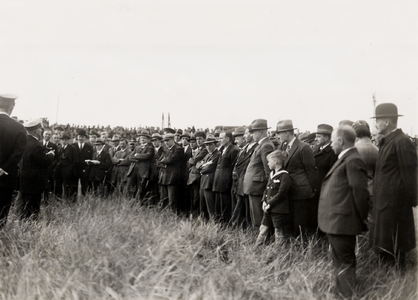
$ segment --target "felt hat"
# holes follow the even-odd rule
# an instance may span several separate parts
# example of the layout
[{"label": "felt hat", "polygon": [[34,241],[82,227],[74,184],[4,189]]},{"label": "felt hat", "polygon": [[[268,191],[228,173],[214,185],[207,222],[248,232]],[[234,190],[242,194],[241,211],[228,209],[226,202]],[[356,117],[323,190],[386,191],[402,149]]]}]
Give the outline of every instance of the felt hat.
[{"label": "felt hat", "polygon": [[153,141],[154,140],[162,140],[163,139],[162,136],[158,133],[153,133],[151,137]]},{"label": "felt hat", "polygon": [[186,137],[186,138],[190,139],[191,136],[189,132],[185,131],[184,130],[183,134],[180,135],[180,138]]},{"label": "felt hat", "polygon": [[105,144],[104,140],[101,138],[97,138],[95,142],[93,143],[96,145],[101,145]]},{"label": "felt hat", "polygon": [[317,127],[317,131],[313,134],[326,134],[331,135],[333,130],[333,127],[331,125],[325,124],[319,124]]},{"label": "felt hat", "polygon": [[61,140],[70,140],[71,138],[69,134],[67,133],[65,133],[61,136]]},{"label": "felt hat", "polygon": [[393,117],[395,117],[404,116],[398,114],[398,110],[396,105],[392,103],[382,103],[377,106],[375,110],[375,116],[371,118]]},{"label": "felt hat", "polygon": [[112,142],[119,141],[120,141],[120,136],[117,134],[113,135],[113,136],[111,140]]},{"label": "felt hat", "polygon": [[173,129],[171,128],[164,128],[163,131],[165,133],[170,133],[174,134],[177,132]]},{"label": "felt hat", "polygon": [[232,133],[234,137],[241,136],[243,136],[245,133],[246,128],[244,127],[237,127],[239,128],[235,128],[235,129]]},{"label": "felt hat", "polygon": [[151,138],[151,136],[148,130],[143,130],[139,133],[141,134],[138,134],[139,137],[142,136],[149,138]]},{"label": "felt hat", "polygon": [[80,129],[79,131],[78,129],[77,135],[81,136],[85,136],[86,138],[87,135],[85,130],[84,129]]},{"label": "felt hat", "polygon": [[293,127],[293,123],[292,120],[281,120],[283,121],[279,121],[276,126],[276,133],[281,132],[293,130],[298,129]]},{"label": "felt hat", "polygon": [[263,119],[256,119],[250,124],[249,131],[251,132],[257,130],[263,130],[271,128],[267,126],[267,120]]},{"label": "felt hat", "polygon": [[201,131],[197,131],[195,134],[195,138],[199,137],[203,137],[201,138],[206,139],[206,135],[205,132]]},{"label": "felt hat", "polygon": [[204,143],[204,144],[208,145],[207,144],[217,143],[218,141],[216,138],[212,137],[208,137]]}]

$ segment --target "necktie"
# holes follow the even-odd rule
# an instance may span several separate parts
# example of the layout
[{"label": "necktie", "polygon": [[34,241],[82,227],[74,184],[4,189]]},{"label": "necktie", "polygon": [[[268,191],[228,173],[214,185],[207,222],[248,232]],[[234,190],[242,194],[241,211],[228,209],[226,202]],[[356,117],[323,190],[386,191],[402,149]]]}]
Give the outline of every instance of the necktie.
[{"label": "necktie", "polygon": [[287,154],[289,154],[291,147],[292,146],[288,144],[286,150]]}]

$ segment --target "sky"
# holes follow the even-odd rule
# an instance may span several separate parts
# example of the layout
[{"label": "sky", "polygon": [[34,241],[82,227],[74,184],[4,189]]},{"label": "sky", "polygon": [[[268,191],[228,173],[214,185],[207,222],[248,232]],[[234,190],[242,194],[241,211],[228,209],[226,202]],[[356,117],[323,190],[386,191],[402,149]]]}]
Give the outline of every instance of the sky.
[{"label": "sky", "polygon": [[295,127],[302,131],[315,131],[318,124],[326,123],[335,127],[341,119],[366,120],[373,127],[373,94],[377,103],[394,102],[403,116],[399,121],[399,127],[409,134],[418,134],[418,24],[416,17],[418,1],[325,1],[276,1],[216,0],[209,1],[155,0],[74,0],[70,1],[56,0],[2,0],[0,5],[0,92],[19,95],[13,114],[24,120],[39,117],[47,117],[51,123],[134,127],[143,126],[161,126],[161,117],[164,112],[166,125],[169,112],[172,127],[212,128],[218,125],[235,126],[248,125],[255,119],[266,119],[273,130],[279,120],[291,119]]}]

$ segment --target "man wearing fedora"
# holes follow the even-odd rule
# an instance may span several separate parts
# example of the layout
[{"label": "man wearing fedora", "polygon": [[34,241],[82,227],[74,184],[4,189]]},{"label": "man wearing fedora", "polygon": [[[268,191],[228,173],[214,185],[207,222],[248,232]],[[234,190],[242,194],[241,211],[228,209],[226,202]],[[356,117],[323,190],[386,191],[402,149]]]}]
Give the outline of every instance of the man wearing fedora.
[{"label": "man wearing fedora", "polygon": [[180,204],[181,206],[179,207],[182,212],[186,214],[189,213],[190,208],[191,204],[190,201],[190,195],[187,183],[189,173],[189,169],[187,165],[188,160],[192,157],[192,149],[190,145],[190,140],[191,136],[189,132],[185,130],[180,136],[180,143],[183,148],[184,153],[181,168],[182,176],[182,180],[180,192],[180,196],[183,200]]},{"label": "man wearing fedora", "polygon": [[[307,202],[308,220],[308,229],[311,233],[315,233],[317,231],[318,223],[318,206],[321,189],[322,182],[328,172],[337,160],[338,158],[331,146],[331,136],[333,129],[332,125],[324,124],[319,124],[315,133],[316,146],[313,152],[315,163],[318,173],[315,188],[315,194],[312,200]],[[320,235],[324,235],[322,234],[319,232]]]},{"label": "man wearing fedora", "polygon": [[282,120],[277,123],[276,132],[280,139],[283,145],[285,142],[287,145],[285,149],[288,155],[284,163],[284,169],[288,171],[292,181],[289,193],[291,215],[293,219],[294,232],[294,236],[298,236],[302,233],[302,238],[306,238],[308,226],[308,202],[311,201],[314,196],[317,177],[317,170],[316,170],[314,157],[311,149],[308,144],[301,141],[295,136],[293,124],[292,120]]},{"label": "man wearing fedora", "polygon": [[21,219],[27,219],[31,217],[37,220],[40,209],[42,194],[48,181],[48,167],[53,164],[55,153],[55,149],[47,150],[40,142],[42,135],[42,119],[34,119],[23,124],[27,132],[27,145],[20,163],[20,181],[19,190],[20,194],[17,209],[17,213]]},{"label": "man wearing fedora", "polygon": [[371,246],[381,257],[384,261],[390,264],[396,263],[403,271],[405,267],[405,254],[416,247],[416,239],[413,212],[412,208],[417,205],[417,150],[411,141],[396,124],[399,116],[397,106],[392,103],[384,103],[377,106],[375,113],[377,132],[385,136],[381,142],[375,169],[372,220],[370,234]]},{"label": "man wearing fedora", "polygon": [[159,183],[160,187],[160,202],[162,206],[167,206],[172,210],[177,212],[181,200],[179,191],[182,179],[181,167],[183,159],[184,152],[182,147],[176,144],[173,133],[166,133],[163,137],[166,147],[163,154],[157,164],[160,169]]},{"label": "man wearing fedora", "polygon": [[233,133],[236,143],[240,149],[234,164],[232,176],[233,180],[232,190],[233,204],[233,211],[231,219],[231,222],[234,226],[246,228],[251,224],[249,201],[248,195],[244,195],[244,178],[246,170],[250,161],[250,159],[255,148],[255,144],[252,141],[252,137],[249,131],[249,128],[239,127]]},{"label": "man wearing fedora", "polygon": [[192,151],[192,157],[188,160],[187,165],[190,170],[188,179],[187,183],[190,188],[191,198],[191,212],[193,216],[198,216],[201,212],[200,208],[201,198],[200,183],[201,177],[200,170],[196,167],[199,162],[204,159],[208,152],[208,151],[204,143],[206,139],[206,134],[202,131],[197,131],[194,136],[196,140],[196,144],[197,148]]},{"label": "man wearing fedora", "polygon": [[208,137],[204,143],[206,147],[207,153],[205,157],[200,161],[196,164],[196,168],[199,170],[201,175],[200,182],[201,197],[200,210],[200,214],[207,217],[206,212],[211,219],[216,219],[216,213],[215,196],[213,190],[213,184],[216,168],[221,154],[217,148],[218,141],[213,137]]},{"label": "man wearing fedora", "polygon": [[94,154],[93,158],[85,162],[91,167],[89,174],[89,178],[90,186],[94,193],[96,193],[99,191],[101,196],[105,196],[105,189],[107,186],[106,181],[107,175],[112,165],[111,159],[109,153],[104,151],[104,146],[105,144],[103,139],[97,138],[95,144],[97,150]]},{"label": "man wearing fedora", "polygon": [[63,133],[61,137],[61,142],[62,146],[58,154],[59,158],[56,166],[54,171],[55,187],[55,195],[60,199],[64,190],[64,197],[71,201],[75,201],[74,197],[75,197],[77,191],[74,191],[74,171],[76,160],[77,155],[76,150],[73,145],[69,144],[71,137],[68,133]]},{"label": "man wearing fedora", "polygon": [[225,132],[221,132],[219,137],[222,148],[221,155],[218,161],[215,173],[213,185],[213,192],[215,192],[215,199],[217,214],[222,222],[227,223],[229,222],[231,217],[232,211],[231,194],[232,180],[232,176],[233,164],[239,151],[237,147],[234,143],[232,132],[228,131],[223,131]]},{"label": "man wearing fedora", "polygon": [[259,229],[263,216],[262,201],[263,194],[267,184],[270,171],[267,159],[267,155],[274,151],[274,145],[268,136],[268,131],[267,120],[263,119],[255,119],[249,127],[249,131],[251,134],[253,139],[256,144],[245,172],[243,186],[245,194],[249,196],[250,213],[252,226],[257,230]]},{"label": "man wearing fedora", "polygon": [[85,129],[80,129],[77,134],[77,142],[72,144],[75,149],[76,157],[74,179],[74,188],[73,186],[74,191],[78,191],[78,186],[79,180],[81,185],[81,191],[83,196],[86,194],[89,183],[89,174],[90,166],[86,162],[86,160],[91,160],[93,156],[93,146],[86,142],[87,135]]},{"label": "man wearing fedora", "polygon": [[112,187],[118,191],[123,192],[123,188],[125,187],[127,180],[127,174],[130,164],[128,157],[131,152],[127,145],[127,139],[122,139],[119,143],[119,150],[115,152],[114,156],[111,159],[113,166],[111,180]]},{"label": "man wearing fedora", "polygon": [[0,94],[0,229],[6,224],[7,218],[12,201],[14,191],[17,187],[18,175],[18,164],[21,159],[27,144],[26,131],[22,125],[11,118],[10,117],[15,105],[15,100],[18,96],[4,94]]},{"label": "man wearing fedora", "polygon": [[142,130],[139,136],[140,145],[136,147],[134,151],[129,155],[129,160],[131,164],[127,174],[128,179],[127,180],[126,191],[128,196],[136,198],[140,201],[145,196],[150,173],[151,163],[154,158],[155,152],[154,146],[151,141],[151,136],[148,130]]}]

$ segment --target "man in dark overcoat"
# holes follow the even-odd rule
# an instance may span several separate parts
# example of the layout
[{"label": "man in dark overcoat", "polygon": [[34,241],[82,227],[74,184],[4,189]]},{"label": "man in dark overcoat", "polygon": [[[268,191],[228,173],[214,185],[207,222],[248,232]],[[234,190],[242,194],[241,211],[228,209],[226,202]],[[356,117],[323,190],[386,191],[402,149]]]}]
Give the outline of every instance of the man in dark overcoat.
[{"label": "man in dark overcoat", "polygon": [[266,188],[270,172],[270,168],[268,166],[267,155],[274,151],[275,148],[268,135],[267,131],[269,128],[267,125],[267,120],[263,119],[256,119],[250,125],[249,130],[252,135],[253,140],[257,143],[251,157],[244,176],[244,193],[249,196],[250,212],[252,226],[257,230],[259,229],[263,216],[262,203],[262,199],[265,188]]},{"label": "man in dark overcoat", "polygon": [[233,163],[234,163],[239,151],[233,140],[233,134],[229,131],[221,132],[219,136],[222,148],[221,155],[218,161],[215,173],[213,185],[212,189],[215,194],[215,200],[216,214],[222,222],[227,223],[230,221],[232,210],[231,196],[232,178]]},{"label": "man in dark overcoat", "polygon": [[86,162],[90,167],[89,178],[89,184],[92,189],[95,193],[99,192],[101,195],[105,195],[105,190],[107,187],[106,178],[108,178],[107,174],[110,172],[112,165],[110,154],[103,149],[105,144],[103,139],[97,138],[95,144],[97,151],[93,154],[93,159]]},{"label": "man in dark overcoat", "polygon": [[417,149],[408,137],[397,127],[398,113],[396,105],[389,103],[384,103],[377,106],[375,113],[377,132],[384,135],[381,142],[375,169],[373,203],[373,207],[370,239],[372,248],[380,255],[383,260],[389,263],[397,263],[403,269],[405,265],[405,253],[417,247],[413,212],[412,208],[417,205]]},{"label": "man in dark overcoat", "polygon": [[161,158],[157,163],[160,168],[159,182],[160,188],[161,205],[166,206],[168,201],[168,207],[173,210],[177,211],[180,199],[180,192],[179,190],[181,185],[182,175],[181,171],[182,169],[181,165],[183,160],[184,151],[182,147],[176,144],[174,140],[174,134],[170,133],[166,133],[163,138],[167,148],[164,149],[164,153]]},{"label": "man in dark overcoat", "polygon": [[20,164],[20,179],[19,192],[20,190],[17,212],[21,219],[27,219],[32,217],[37,220],[40,209],[42,194],[48,181],[48,167],[53,164],[55,155],[54,150],[48,150],[44,147],[42,145],[40,141],[42,134],[42,119],[35,119],[25,123],[24,126],[27,131],[27,145],[22,157]]},{"label": "man in dark overcoat", "polygon": [[200,208],[201,206],[200,213],[201,215],[206,216],[206,210],[209,218],[214,219],[216,218],[216,214],[215,197],[213,190],[213,184],[216,168],[221,154],[217,148],[217,140],[213,137],[208,137],[204,143],[207,149],[207,153],[205,157],[200,161],[196,164],[196,168],[200,171],[201,177],[200,176],[201,203]]},{"label": "man in dark overcoat", "polygon": [[71,139],[70,134],[64,133],[61,138],[62,147],[59,151],[58,156],[58,161],[54,171],[55,189],[55,194],[58,198],[62,198],[64,191],[64,197],[71,201],[75,201],[77,196],[77,190],[74,190],[74,184],[73,186],[74,176],[74,171],[76,159],[76,151],[74,146],[70,145],[69,140]]},{"label": "man in dark overcoat", "polygon": [[[322,182],[328,172],[337,160],[338,158],[331,146],[331,136],[333,129],[332,125],[324,124],[319,124],[315,133],[316,146],[313,151],[315,161],[315,165],[318,171],[318,176],[316,181],[315,190],[315,194],[312,200],[307,202],[308,219],[308,223],[307,225],[308,229],[311,233],[315,233],[317,231],[318,223],[318,211],[319,197],[320,195]],[[319,235],[323,236],[323,233],[319,233]]]},{"label": "man in dark overcoat", "polygon": [[17,96],[1,94],[0,97],[0,229],[5,225],[12,201],[14,190],[17,188],[18,164],[22,156],[27,144],[26,131],[22,125],[9,117],[14,108]]},{"label": "man in dark overcoat", "polygon": [[354,292],[356,276],[356,258],[355,254],[356,236],[357,235],[367,230],[366,222],[368,213],[369,201],[369,195],[367,187],[367,168],[356,148],[354,146],[356,135],[354,130],[351,126],[343,125],[336,129],[332,134],[332,147],[335,153],[338,154],[338,159],[325,177],[323,181],[319,204],[318,216],[319,226],[322,231],[328,234],[328,238],[331,249],[331,254],[334,270],[334,276],[336,281],[335,288],[335,292],[339,295],[345,298],[351,298]]},{"label": "man in dark overcoat", "polygon": [[309,145],[301,141],[295,136],[294,131],[293,122],[289,120],[278,121],[276,128],[276,132],[283,144],[286,144],[286,152],[289,154],[284,163],[284,169],[288,171],[292,180],[292,184],[289,193],[291,215],[293,219],[294,233],[295,237],[301,235],[304,240],[307,236],[308,222],[308,202],[311,201],[314,195],[317,177],[317,171],[313,154]]},{"label": "man in dark overcoat", "polygon": [[73,189],[77,191],[78,189],[78,184],[80,180],[82,196],[86,194],[89,183],[89,174],[90,166],[86,162],[86,160],[92,160],[94,151],[93,146],[86,142],[87,135],[85,129],[80,129],[77,134],[77,141],[71,145],[74,147],[76,155],[76,160],[74,168],[74,185]]}]

